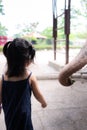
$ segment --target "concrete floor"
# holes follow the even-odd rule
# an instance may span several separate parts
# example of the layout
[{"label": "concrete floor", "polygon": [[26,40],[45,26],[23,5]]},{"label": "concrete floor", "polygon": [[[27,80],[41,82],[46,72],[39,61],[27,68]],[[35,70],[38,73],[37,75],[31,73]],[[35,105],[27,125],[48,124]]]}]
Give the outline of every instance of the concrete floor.
[{"label": "concrete floor", "polygon": [[[57,80],[39,80],[39,86],[41,91],[45,97],[45,100],[46,98],[48,104],[47,108],[43,109],[33,96],[32,94],[32,120],[33,122],[34,130],[87,130],[87,81],[85,80],[80,81],[76,81],[71,87],[67,87],[61,86]],[[3,116],[3,112],[0,116],[0,130],[5,130],[4,120]]]}]

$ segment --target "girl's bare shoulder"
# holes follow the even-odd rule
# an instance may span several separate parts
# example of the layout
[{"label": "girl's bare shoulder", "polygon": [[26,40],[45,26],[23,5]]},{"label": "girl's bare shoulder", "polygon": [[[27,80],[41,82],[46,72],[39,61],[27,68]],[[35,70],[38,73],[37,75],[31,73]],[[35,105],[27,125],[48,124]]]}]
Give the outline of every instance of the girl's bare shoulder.
[{"label": "girl's bare shoulder", "polygon": [[33,72],[30,72],[30,76],[29,80],[30,84],[33,84],[31,85],[36,84],[37,84],[37,79],[35,75],[34,76]]}]

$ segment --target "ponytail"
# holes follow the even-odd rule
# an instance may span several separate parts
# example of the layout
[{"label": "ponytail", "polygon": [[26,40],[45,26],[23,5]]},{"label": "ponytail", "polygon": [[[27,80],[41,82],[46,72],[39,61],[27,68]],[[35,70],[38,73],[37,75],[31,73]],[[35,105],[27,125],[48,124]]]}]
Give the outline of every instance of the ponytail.
[{"label": "ponytail", "polygon": [[29,60],[33,60],[33,59],[35,55],[35,49],[31,46],[33,45],[29,46]]},{"label": "ponytail", "polygon": [[11,43],[11,41],[10,41],[6,43],[3,48],[3,53],[5,56],[6,58],[7,56],[8,49]]}]

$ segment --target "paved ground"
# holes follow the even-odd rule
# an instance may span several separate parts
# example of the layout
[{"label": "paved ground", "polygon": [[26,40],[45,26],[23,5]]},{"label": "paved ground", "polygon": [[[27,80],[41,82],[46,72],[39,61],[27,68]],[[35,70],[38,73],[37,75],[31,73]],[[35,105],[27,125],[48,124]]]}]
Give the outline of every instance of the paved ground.
[{"label": "paved ground", "polygon": [[[87,93],[87,87],[86,89],[87,84],[86,82],[82,83],[78,81],[72,87],[68,88],[66,88],[60,85],[57,80],[52,81],[52,80],[50,81],[43,81],[45,82],[39,81],[39,82],[42,91],[45,96],[48,103],[48,107],[47,108],[43,110],[40,107],[39,109],[39,104],[36,109],[36,104],[38,103],[33,104],[33,119],[35,130],[87,130],[87,96],[86,91]],[[38,120],[37,122],[35,121]]]},{"label": "paved ground", "polygon": [[[71,87],[67,87],[67,88],[60,85],[57,80],[39,80],[39,83],[40,89],[45,97],[48,103],[47,109],[46,107],[44,110],[32,95],[32,117],[34,128],[36,130],[87,130],[87,83],[85,80],[81,82],[82,81],[78,81]],[[3,112],[0,117],[0,130],[5,130],[3,115]]]},{"label": "paved ground", "polygon": [[[70,87],[65,87],[59,84],[58,80],[55,80],[58,78],[53,78],[53,76],[57,76],[59,71],[57,71],[47,65],[48,61],[48,60],[52,60],[52,53],[51,51],[50,56],[45,54],[48,54],[48,52],[43,52],[39,53],[39,51],[36,56],[38,57],[35,59],[35,63],[33,66],[32,64],[30,68],[36,75],[36,76],[40,78],[40,76],[44,77],[45,74],[45,76],[47,75],[48,77],[49,75],[49,80],[45,80],[47,79],[48,79],[47,77],[43,81],[42,78],[39,80],[38,81],[40,89],[45,97],[47,101],[48,105],[47,108],[43,109],[33,96],[32,94],[32,117],[34,128],[36,130],[87,130],[87,83],[86,79],[76,79],[76,82]],[[4,118],[3,111],[0,117],[0,130],[5,130]],[[1,59],[0,74],[1,74],[3,69],[4,69],[5,64],[5,60],[3,56],[0,57]],[[61,58],[63,55],[64,57],[63,53],[61,54],[59,53]],[[61,64],[62,65],[63,65],[64,61],[62,59]],[[46,57],[42,58],[44,54],[45,56]],[[60,57],[59,59],[57,61],[59,62]],[[74,56],[70,57],[73,58]],[[50,75],[52,76],[50,77],[49,74]]]}]

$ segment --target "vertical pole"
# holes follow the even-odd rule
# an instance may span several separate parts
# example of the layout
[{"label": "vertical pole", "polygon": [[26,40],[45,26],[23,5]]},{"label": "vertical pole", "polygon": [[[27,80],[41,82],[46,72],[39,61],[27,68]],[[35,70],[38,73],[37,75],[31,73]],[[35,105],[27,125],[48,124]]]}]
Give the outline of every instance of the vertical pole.
[{"label": "vertical pole", "polygon": [[57,35],[57,17],[56,19],[53,15],[53,36],[54,48],[54,60],[56,60],[56,47]]},{"label": "vertical pole", "polygon": [[70,27],[70,10],[69,9],[65,9],[65,29],[66,43],[66,65],[69,61],[69,41]]},{"label": "vertical pole", "polygon": [[69,36],[70,35],[66,34],[66,65],[69,61]]},{"label": "vertical pole", "polygon": [[69,41],[70,27],[70,4],[71,0],[68,0],[68,5],[66,9],[66,0],[65,1],[65,29],[66,43],[66,65],[69,61]]},{"label": "vertical pole", "polygon": [[54,60],[56,60],[56,38],[54,38]]},{"label": "vertical pole", "polygon": [[52,4],[53,8],[53,38],[54,52],[54,60],[56,60],[56,48],[57,34],[57,6],[56,1],[58,0],[53,0],[53,6]]}]

